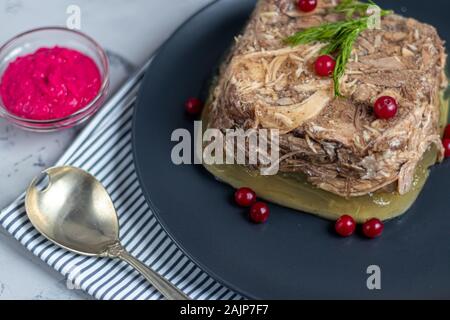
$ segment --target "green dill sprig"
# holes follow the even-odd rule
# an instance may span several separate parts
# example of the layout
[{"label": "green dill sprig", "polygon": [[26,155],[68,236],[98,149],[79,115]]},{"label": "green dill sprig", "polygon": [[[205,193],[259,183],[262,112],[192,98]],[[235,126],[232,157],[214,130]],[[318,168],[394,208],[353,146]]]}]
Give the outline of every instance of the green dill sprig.
[{"label": "green dill sprig", "polygon": [[341,0],[339,4],[332,10],[337,13],[341,13],[345,14],[347,21],[353,18],[356,16],[363,17],[367,16],[368,10],[372,7],[376,7],[380,9],[381,16],[384,16],[393,12],[391,10],[387,10],[381,9],[374,1],[370,0],[363,2],[355,0]]},{"label": "green dill sprig", "polygon": [[335,69],[333,73],[334,89],[336,96],[341,96],[340,89],[340,80],[344,74],[346,69],[347,64],[351,56],[353,46],[362,29],[358,28],[353,29],[349,28],[348,31],[344,29],[336,41],[330,44],[322,50],[322,54],[331,54],[337,50],[341,50],[340,51],[336,58],[336,64]]},{"label": "green dill sprig", "polygon": [[[321,51],[320,54],[336,55],[336,66],[333,75],[335,94],[337,96],[341,96],[340,89],[340,80],[344,74],[348,62],[351,56],[352,49],[360,33],[369,28],[369,16],[367,16],[367,12],[371,6],[377,6],[373,1],[366,2],[362,2],[354,0],[342,0],[333,10],[333,12],[345,14],[346,19],[338,22],[328,23],[315,27],[300,31],[285,39],[285,42],[293,46],[315,42],[328,43]],[[391,13],[391,11],[380,9],[381,17]]]},{"label": "green dill sprig", "polygon": [[365,16],[370,6],[376,6],[376,5],[373,1],[369,0],[367,3],[353,0],[341,0],[339,4],[334,8],[334,12],[343,13],[346,15],[346,19],[350,19],[357,15],[361,16]]}]

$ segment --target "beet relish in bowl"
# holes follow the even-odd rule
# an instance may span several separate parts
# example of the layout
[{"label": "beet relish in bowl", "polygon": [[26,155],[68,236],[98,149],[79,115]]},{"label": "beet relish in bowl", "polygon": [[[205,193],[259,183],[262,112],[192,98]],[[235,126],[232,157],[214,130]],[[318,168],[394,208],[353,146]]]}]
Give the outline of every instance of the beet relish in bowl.
[{"label": "beet relish in bowl", "polygon": [[59,27],[47,27],[33,30],[23,33],[10,40],[0,48],[0,117],[4,117],[16,125],[28,130],[48,132],[71,127],[87,120],[98,110],[105,100],[109,84],[109,68],[107,56],[103,49],[91,38],[77,31]]}]

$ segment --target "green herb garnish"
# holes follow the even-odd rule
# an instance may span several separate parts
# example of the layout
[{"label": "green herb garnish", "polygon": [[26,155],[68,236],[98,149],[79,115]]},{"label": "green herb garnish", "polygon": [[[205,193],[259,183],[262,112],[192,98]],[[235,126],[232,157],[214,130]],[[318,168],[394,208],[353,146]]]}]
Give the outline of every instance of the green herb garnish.
[{"label": "green herb garnish", "polygon": [[[355,0],[343,0],[332,10],[335,12],[345,14],[346,19],[338,22],[328,23],[315,27],[300,31],[287,38],[285,42],[293,46],[315,42],[328,43],[321,51],[321,54],[334,54],[336,57],[336,66],[333,73],[334,87],[336,96],[341,96],[339,82],[345,72],[346,66],[350,58],[353,46],[360,33],[369,28],[369,22],[370,16],[367,16],[367,12],[371,6],[377,6],[373,1],[363,2]],[[391,11],[379,9],[381,16],[389,15]]]},{"label": "green herb garnish", "polygon": [[376,6],[378,7],[372,0],[368,0],[367,3],[354,0],[341,0],[339,4],[334,8],[334,12],[343,13],[347,14],[346,15],[346,19],[348,20],[352,19],[355,15],[364,16],[368,15],[367,14],[368,9],[372,6]]}]

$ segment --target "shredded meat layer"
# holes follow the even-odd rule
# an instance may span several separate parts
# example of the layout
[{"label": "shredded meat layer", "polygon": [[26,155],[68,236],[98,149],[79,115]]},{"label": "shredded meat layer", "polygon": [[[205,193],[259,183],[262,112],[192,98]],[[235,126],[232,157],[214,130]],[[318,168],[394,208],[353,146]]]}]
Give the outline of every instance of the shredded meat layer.
[{"label": "shredded meat layer", "polygon": [[[288,48],[282,40],[297,31],[344,18],[328,10],[337,4],[332,0],[322,0],[314,13],[304,14],[295,9],[295,0],[260,0],[256,9],[242,35],[238,36],[231,53],[222,66],[218,82],[211,92],[209,127],[224,129],[276,128],[281,131],[280,143],[281,157],[280,168],[281,172],[303,172],[313,185],[336,194],[348,197],[364,195],[385,188],[395,186],[400,194],[406,194],[412,187],[415,168],[430,144],[437,144],[442,159],[443,151],[439,132],[440,94],[447,85],[447,79],[444,72],[446,57],[444,44],[432,26],[394,14],[382,18],[382,30],[365,30],[358,39],[341,83],[341,91],[345,98],[334,98],[332,79],[316,77],[312,65],[323,45],[319,43]],[[399,104],[399,113],[393,120],[377,120],[373,112],[373,103],[381,94],[395,97]]]}]

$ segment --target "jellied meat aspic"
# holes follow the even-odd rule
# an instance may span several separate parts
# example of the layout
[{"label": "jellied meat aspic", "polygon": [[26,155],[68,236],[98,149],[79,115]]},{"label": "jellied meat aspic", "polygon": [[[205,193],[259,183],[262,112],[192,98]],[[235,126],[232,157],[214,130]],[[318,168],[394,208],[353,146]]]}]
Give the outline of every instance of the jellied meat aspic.
[{"label": "jellied meat aspic", "polygon": [[[331,10],[336,1],[322,0],[314,12],[306,14],[296,9],[294,0],[260,0],[255,11],[241,36],[236,38],[236,43],[221,69],[218,81],[211,93],[209,127],[223,130],[231,128],[258,128],[279,129],[281,158],[280,167],[281,172],[303,172],[314,186],[345,197],[365,195],[383,189],[396,189],[401,194],[407,193],[412,187],[415,169],[424,154],[433,143],[438,147],[438,161],[443,152],[439,129],[441,91],[447,86],[447,79],[444,72],[446,55],[443,42],[433,26],[394,14],[383,17],[380,30],[366,30],[358,37],[345,73],[340,83],[342,97],[334,97],[333,79],[316,76],[312,66],[324,44],[318,43],[295,46],[286,45],[283,40],[297,31],[345,18]],[[398,101],[399,108],[397,116],[389,120],[376,119],[373,110],[373,105],[377,97],[390,95]]]}]

